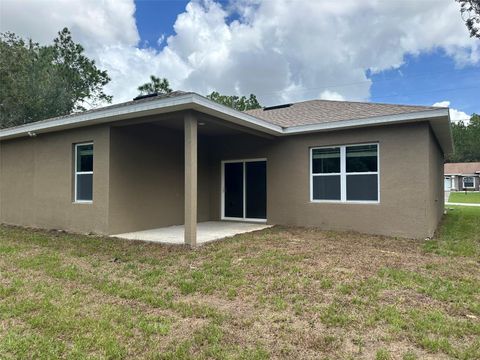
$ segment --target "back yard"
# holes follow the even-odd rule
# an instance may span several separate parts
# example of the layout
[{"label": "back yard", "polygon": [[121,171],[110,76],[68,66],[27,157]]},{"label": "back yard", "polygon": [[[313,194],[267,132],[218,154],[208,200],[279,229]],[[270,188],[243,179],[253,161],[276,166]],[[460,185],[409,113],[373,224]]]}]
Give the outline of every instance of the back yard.
[{"label": "back yard", "polygon": [[480,359],[480,208],[456,208],[447,215],[438,236],[434,240],[421,241],[293,228],[276,227],[262,232],[243,235],[191,251],[184,248],[95,237],[0,226],[0,358],[30,358],[35,359],[68,358],[223,359],[312,358],[437,359],[451,358]]}]

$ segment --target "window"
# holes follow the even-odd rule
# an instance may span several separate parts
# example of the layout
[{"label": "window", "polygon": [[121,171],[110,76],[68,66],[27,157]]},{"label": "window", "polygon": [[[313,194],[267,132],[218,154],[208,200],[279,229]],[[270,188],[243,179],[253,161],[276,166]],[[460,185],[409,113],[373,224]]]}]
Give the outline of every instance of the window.
[{"label": "window", "polygon": [[93,198],[93,143],[75,144],[75,191],[75,202],[84,203],[92,202]]},{"label": "window", "polygon": [[352,202],[379,202],[379,177],[378,144],[365,144],[363,145],[356,145],[329,147],[315,148],[311,148],[311,201]]},{"label": "window", "polygon": [[312,191],[313,199],[318,200],[341,200],[341,150],[338,146],[333,148],[318,148],[312,149],[311,159],[312,173]]},{"label": "window", "polygon": [[463,177],[463,187],[466,188],[474,188],[474,177],[470,177],[470,176],[468,177]]}]

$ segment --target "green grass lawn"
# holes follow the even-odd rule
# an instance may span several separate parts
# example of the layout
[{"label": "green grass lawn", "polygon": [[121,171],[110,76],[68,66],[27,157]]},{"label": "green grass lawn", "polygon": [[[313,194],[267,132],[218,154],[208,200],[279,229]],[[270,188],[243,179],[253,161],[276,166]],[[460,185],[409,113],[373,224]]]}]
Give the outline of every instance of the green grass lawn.
[{"label": "green grass lawn", "polygon": [[465,192],[451,192],[449,196],[449,202],[456,203],[473,203],[480,204],[480,192],[467,192],[465,195]]},{"label": "green grass lawn", "polygon": [[184,248],[57,232],[39,231],[0,226],[0,359],[91,359],[265,359],[269,358],[300,359],[442,359],[447,358],[480,359],[480,208],[457,207],[446,216],[438,236],[428,241],[423,241],[296,228],[275,227],[264,231],[239,236],[205,246],[193,251]]},{"label": "green grass lawn", "polygon": [[448,213],[444,218],[435,238],[425,244],[424,249],[441,255],[450,256],[462,256],[480,259],[480,207],[452,206],[448,206]]}]

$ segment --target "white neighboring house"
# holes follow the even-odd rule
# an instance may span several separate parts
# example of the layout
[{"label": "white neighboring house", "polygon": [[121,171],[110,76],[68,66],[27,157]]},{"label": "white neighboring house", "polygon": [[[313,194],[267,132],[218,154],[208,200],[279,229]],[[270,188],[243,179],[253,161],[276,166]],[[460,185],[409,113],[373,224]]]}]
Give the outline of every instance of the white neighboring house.
[{"label": "white neighboring house", "polygon": [[444,164],[444,171],[445,191],[480,191],[480,162],[468,162],[466,163],[448,163]]}]

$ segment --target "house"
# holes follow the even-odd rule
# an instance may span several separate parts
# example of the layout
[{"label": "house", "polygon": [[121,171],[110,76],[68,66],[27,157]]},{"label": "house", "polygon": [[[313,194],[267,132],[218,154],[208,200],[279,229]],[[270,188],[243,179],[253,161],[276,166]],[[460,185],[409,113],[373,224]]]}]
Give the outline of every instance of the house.
[{"label": "house", "polygon": [[123,103],[1,130],[0,135],[0,223],[106,234],[116,234],[185,223],[185,243],[196,245],[197,222],[229,220],[312,227],[415,238],[432,236],[443,213],[443,156],[453,150],[448,108],[315,100],[240,112],[211,101],[195,93],[175,92],[167,96],[149,96]]},{"label": "house", "polygon": [[445,191],[480,191],[480,162],[465,162],[463,163],[446,163],[444,166],[444,185]]}]

